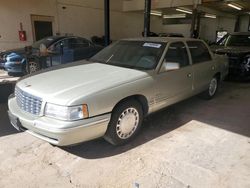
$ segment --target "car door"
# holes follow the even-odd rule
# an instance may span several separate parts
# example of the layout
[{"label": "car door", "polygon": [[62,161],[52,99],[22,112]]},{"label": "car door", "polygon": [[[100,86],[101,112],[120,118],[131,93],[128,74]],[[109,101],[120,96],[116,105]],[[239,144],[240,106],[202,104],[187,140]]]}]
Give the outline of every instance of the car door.
[{"label": "car door", "polygon": [[51,49],[52,49],[53,54],[54,54],[52,58],[52,65],[64,64],[65,63],[72,62],[74,60],[73,57],[73,50],[71,45],[69,41],[70,41],[71,38],[65,38],[67,39],[63,39],[53,44],[50,48]]},{"label": "car door", "polygon": [[214,75],[215,73],[215,64],[209,51],[207,46],[201,41],[187,41],[188,48],[189,48],[192,59],[192,64],[194,72],[194,89],[198,92],[203,90],[207,88],[210,81]]},{"label": "car door", "polygon": [[[157,88],[155,100],[156,108],[161,108],[169,105],[186,98],[190,96],[192,93],[193,73],[193,69],[191,63],[190,65],[189,57],[186,46],[183,42],[172,42],[169,46],[164,58],[164,61],[160,70],[160,71],[156,77]],[[171,70],[167,71],[163,69],[164,63],[179,63],[179,68],[175,70]]]}]

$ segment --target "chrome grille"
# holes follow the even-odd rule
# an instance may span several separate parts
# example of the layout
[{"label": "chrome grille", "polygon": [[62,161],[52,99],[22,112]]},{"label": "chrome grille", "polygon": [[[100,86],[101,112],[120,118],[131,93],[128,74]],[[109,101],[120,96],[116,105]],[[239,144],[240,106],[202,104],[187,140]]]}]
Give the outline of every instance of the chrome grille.
[{"label": "chrome grille", "polygon": [[23,110],[26,112],[36,115],[39,115],[41,110],[42,100],[41,98],[34,96],[24,91],[17,87],[15,89],[15,94],[18,106]]}]

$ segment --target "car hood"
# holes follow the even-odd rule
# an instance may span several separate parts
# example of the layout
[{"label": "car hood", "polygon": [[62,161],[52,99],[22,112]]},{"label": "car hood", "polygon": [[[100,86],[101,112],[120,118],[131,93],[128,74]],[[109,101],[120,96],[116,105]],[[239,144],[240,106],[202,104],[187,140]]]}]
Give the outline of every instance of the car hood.
[{"label": "car hood", "polygon": [[104,64],[98,63],[90,63],[86,61],[80,61],[82,65],[68,67],[54,70],[50,71],[46,71],[36,75],[28,77],[19,81],[16,86],[27,92],[31,94],[39,97],[48,102],[64,105],[69,105],[76,99],[80,97],[86,97],[92,94],[99,92],[130,82],[147,77],[148,73],[147,72]]},{"label": "car hood", "polygon": [[8,56],[14,56],[12,55],[19,56],[19,58],[20,60],[25,53],[25,49],[23,48],[16,48],[18,49],[13,49],[0,52],[0,57],[3,58],[4,61],[6,61]]},{"label": "car hood", "polygon": [[215,53],[222,54],[241,54],[250,53],[250,47],[235,46],[233,47],[212,47],[212,49]]}]

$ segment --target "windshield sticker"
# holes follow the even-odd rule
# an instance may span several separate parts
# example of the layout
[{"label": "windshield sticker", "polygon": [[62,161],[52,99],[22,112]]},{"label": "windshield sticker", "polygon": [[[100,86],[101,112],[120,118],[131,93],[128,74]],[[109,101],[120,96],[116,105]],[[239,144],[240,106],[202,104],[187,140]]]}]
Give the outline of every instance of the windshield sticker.
[{"label": "windshield sticker", "polygon": [[160,48],[161,46],[161,44],[153,43],[145,43],[144,42],[143,47],[149,47],[156,48]]}]

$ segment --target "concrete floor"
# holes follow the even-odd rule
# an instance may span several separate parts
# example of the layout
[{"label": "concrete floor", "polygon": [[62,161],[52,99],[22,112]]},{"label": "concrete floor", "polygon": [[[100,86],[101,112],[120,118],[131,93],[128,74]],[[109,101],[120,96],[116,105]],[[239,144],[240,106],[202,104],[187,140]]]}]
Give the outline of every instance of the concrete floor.
[{"label": "concrete floor", "polygon": [[58,148],[25,133],[18,133],[9,125],[6,111],[6,104],[0,105],[0,187],[117,187],[131,187],[150,188],[163,187],[180,188],[184,187],[211,188],[250,188],[250,101],[250,83],[224,83],[217,96],[213,100],[207,101],[195,97],[172,106],[147,118],[140,134],[132,143],[121,147],[113,147],[101,139],[68,148]]}]

